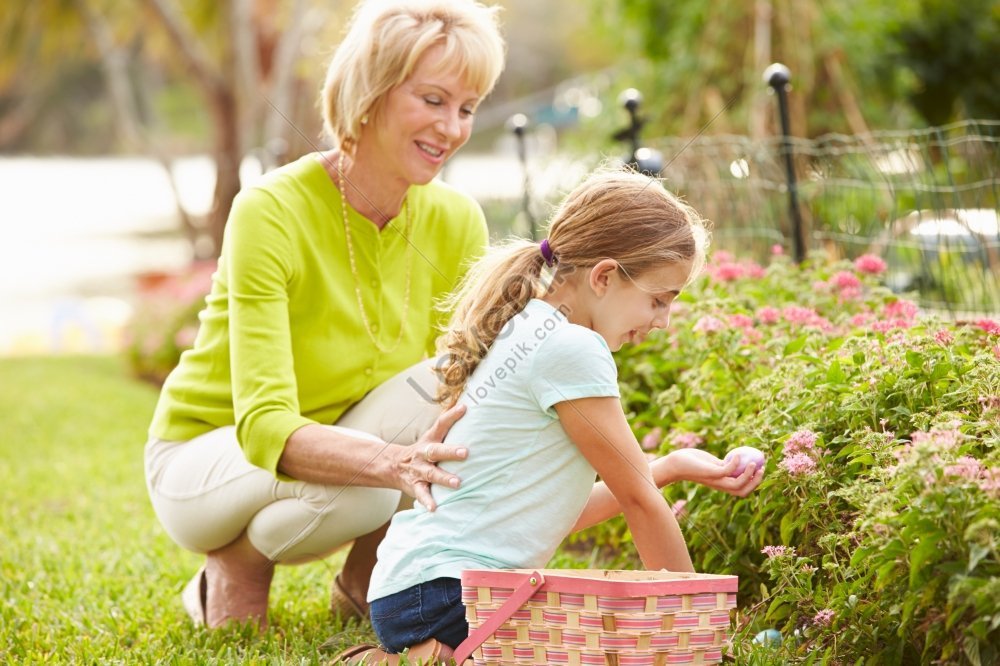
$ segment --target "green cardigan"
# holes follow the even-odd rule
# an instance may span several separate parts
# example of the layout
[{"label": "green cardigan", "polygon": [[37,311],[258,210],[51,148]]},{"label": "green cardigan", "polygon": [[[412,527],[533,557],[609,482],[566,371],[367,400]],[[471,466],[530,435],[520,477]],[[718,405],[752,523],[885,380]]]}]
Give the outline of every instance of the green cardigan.
[{"label": "green cardigan", "polygon": [[[367,316],[382,347],[391,347],[399,336],[408,263],[412,261],[410,302],[401,343],[387,355],[376,350],[363,326],[348,254],[339,191],[315,155],[308,155],[269,174],[236,196],[226,229],[221,256],[195,342],[165,382],[150,428],[150,435],[168,441],[186,441],[215,428],[236,424],[238,440],[251,463],[274,473],[288,437],[297,429],[309,423],[331,424],[377,385],[434,352],[434,342],[446,320],[435,308],[435,301],[456,287],[469,264],[484,253],[489,238],[483,212],[473,199],[440,182],[411,187],[402,212],[381,230],[350,208],[349,221],[361,292]],[[412,206],[412,226],[408,239],[403,237],[408,206]]]}]

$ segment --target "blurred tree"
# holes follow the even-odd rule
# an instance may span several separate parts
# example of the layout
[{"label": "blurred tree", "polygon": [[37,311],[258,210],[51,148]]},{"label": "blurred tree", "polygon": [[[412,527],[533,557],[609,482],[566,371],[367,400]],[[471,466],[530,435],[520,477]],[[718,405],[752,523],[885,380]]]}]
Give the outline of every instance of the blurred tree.
[{"label": "blurred tree", "polygon": [[[180,0],[47,0],[33,3],[21,2],[0,14],[0,150],[30,150],[34,152],[114,152],[117,147],[157,157],[172,177],[170,165],[179,144],[177,126],[208,128],[217,175],[212,207],[205,221],[191,219],[179,208],[184,226],[202,256],[217,254],[231,203],[240,186],[239,171],[244,155],[253,151],[267,169],[317,146],[320,124],[314,101],[322,62],[307,71],[299,63],[304,52],[317,56],[346,10],[315,0],[228,0],[222,4]],[[175,104],[190,97],[189,90],[201,97],[202,105]],[[168,100],[175,108],[168,114],[161,106]],[[187,145],[185,150],[200,149],[201,140]]]},{"label": "blurred tree", "polygon": [[893,31],[899,45],[898,62],[912,71],[916,78],[916,84],[908,96],[920,115],[931,125],[942,125],[955,118],[960,101],[967,118],[1000,119],[1000,3],[995,0],[920,0],[918,13]]},{"label": "blurred tree", "polygon": [[[296,0],[283,12],[275,0],[232,0],[222,3],[184,3],[179,0],[146,0],[145,5],[165,32],[176,56],[192,77],[206,105],[213,130],[212,156],[216,169],[215,191],[207,225],[212,253],[218,254],[232,201],[240,188],[240,166],[248,148],[264,144],[263,161],[268,165],[283,162],[288,156],[287,130],[296,128],[289,119],[295,60],[301,43],[306,6],[305,0]],[[263,138],[264,127],[277,135]]]},{"label": "blurred tree", "polygon": [[[46,143],[50,150],[66,152],[75,135],[88,136],[85,130],[92,129],[92,116],[79,112],[56,123],[54,110],[65,105],[79,109],[99,95],[100,71],[94,62],[83,59],[68,61],[62,67],[52,67],[49,63],[62,60],[61,55],[69,50],[82,50],[85,44],[79,18],[74,11],[72,0],[51,0],[47,2],[14,3],[0,12],[0,151],[24,150],[33,140]],[[98,148],[100,140],[90,135],[90,139],[96,143]]]},{"label": "blurred tree", "polygon": [[893,103],[903,81],[900,73],[884,66],[888,31],[904,17],[915,0],[886,3],[879,0],[759,0],[674,0],[618,0],[596,6],[595,18],[616,33],[628,58],[638,56],[638,66],[632,66],[632,84],[645,89],[652,132],[690,136],[707,127],[711,133],[748,133],[757,137],[776,131],[776,118],[760,76],[769,62],[782,61],[792,70],[794,94],[790,98],[793,134],[811,136],[832,132],[865,133],[873,126],[899,125],[900,109]]}]

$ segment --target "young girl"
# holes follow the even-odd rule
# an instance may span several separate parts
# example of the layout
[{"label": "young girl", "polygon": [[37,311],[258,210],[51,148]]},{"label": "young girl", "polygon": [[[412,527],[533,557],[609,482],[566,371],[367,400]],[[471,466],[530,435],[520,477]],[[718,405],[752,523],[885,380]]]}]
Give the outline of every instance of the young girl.
[{"label": "young girl", "polygon": [[[761,480],[753,466],[727,485],[721,481],[736,467],[702,451],[684,450],[658,460],[651,469],[627,422],[619,398],[616,367],[611,353],[668,325],[671,303],[702,267],[709,235],[697,213],[649,178],[634,173],[606,171],[593,174],[563,201],[542,244],[515,241],[495,251],[474,267],[451,303],[456,311],[441,344],[441,400],[447,406],[462,402],[468,409],[446,438],[469,447],[468,460],[440,465],[463,479],[460,488],[433,487],[436,512],[418,505],[395,515],[380,548],[368,595],[373,628],[390,655],[432,638],[454,649],[468,634],[459,580],[463,569],[544,567],[565,535],[623,511],[643,564],[650,570],[693,571],[692,563],[676,519],[657,486],[688,477],[743,496]],[[595,470],[604,482],[595,488]]]}]

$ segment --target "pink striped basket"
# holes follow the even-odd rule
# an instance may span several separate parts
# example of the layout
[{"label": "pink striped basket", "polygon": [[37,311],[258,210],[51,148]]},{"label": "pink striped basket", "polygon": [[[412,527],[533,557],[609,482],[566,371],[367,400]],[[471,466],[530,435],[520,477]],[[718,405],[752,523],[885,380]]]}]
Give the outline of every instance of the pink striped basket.
[{"label": "pink striped basket", "polygon": [[558,665],[659,666],[670,664],[711,664],[721,662],[730,626],[730,611],[736,607],[737,576],[662,572],[586,570],[468,570],[462,574],[463,596],[471,636],[455,651],[457,664],[471,655],[476,666],[502,666],[528,664]]}]

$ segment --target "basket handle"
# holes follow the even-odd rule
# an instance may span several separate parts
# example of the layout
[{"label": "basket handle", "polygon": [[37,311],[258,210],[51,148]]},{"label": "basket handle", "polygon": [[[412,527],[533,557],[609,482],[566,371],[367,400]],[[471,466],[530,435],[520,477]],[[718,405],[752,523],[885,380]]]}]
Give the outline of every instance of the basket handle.
[{"label": "basket handle", "polygon": [[524,576],[524,580],[516,587],[508,600],[497,609],[485,622],[472,632],[456,649],[454,653],[455,663],[461,664],[506,621],[530,598],[545,581],[541,573],[535,571]]}]

